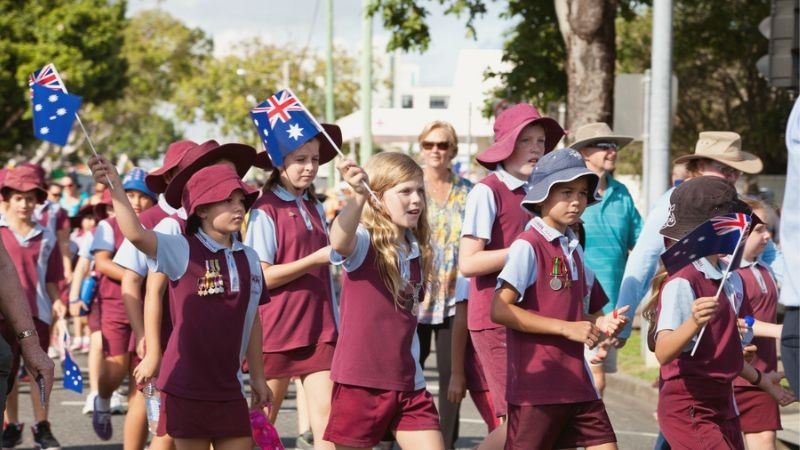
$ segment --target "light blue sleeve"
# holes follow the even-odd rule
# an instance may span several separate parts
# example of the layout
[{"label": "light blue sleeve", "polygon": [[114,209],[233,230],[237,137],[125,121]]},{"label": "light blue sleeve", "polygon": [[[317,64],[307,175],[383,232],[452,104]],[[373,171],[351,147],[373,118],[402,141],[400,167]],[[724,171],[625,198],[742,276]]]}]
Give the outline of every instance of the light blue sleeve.
[{"label": "light blue sleeve", "polygon": [[92,239],[87,239],[82,242],[80,248],[79,246],[78,255],[79,257],[83,257],[93,261],[94,257],[91,251],[92,245],[95,237],[90,238]]},{"label": "light blue sleeve", "polygon": [[521,301],[524,293],[526,289],[533,285],[537,277],[537,263],[535,254],[531,245],[526,241],[518,239],[511,244],[505,265],[498,276],[496,289],[500,288],[505,282],[511,285],[517,292],[519,296],[517,301]]},{"label": "light blue sleeve", "polygon": [[250,215],[246,233],[245,234],[244,244],[255,249],[260,261],[271,265],[274,264],[277,248],[275,224],[272,218],[262,210],[258,209],[252,209]]},{"label": "light blue sleeve", "polygon": [[492,229],[496,215],[496,207],[493,194],[490,188],[486,184],[478,183],[472,189],[467,196],[462,227],[461,236],[472,236],[477,238],[484,239],[489,243],[491,239]]},{"label": "light blue sleeve", "polygon": [[456,303],[468,299],[469,293],[470,278],[465,277],[459,272],[457,276],[455,290],[455,299]]},{"label": "light blue sleeve", "polygon": [[368,252],[370,244],[370,237],[368,232],[363,226],[359,225],[356,231],[356,243],[352,252],[349,256],[345,257],[332,250],[330,259],[332,264],[337,265],[342,265],[345,271],[352,272],[359,268],[362,264]]},{"label": "light blue sleeve", "polygon": [[180,225],[177,220],[171,217],[166,217],[159,222],[152,230],[163,234],[172,235],[182,235],[183,231],[181,229]]},{"label": "light blue sleeve", "polygon": [[148,268],[153,271],[163,273],[173,281],[177,280],[185,274],[188,266],[189,254],[189,247],[187,239],[181,235],[174,235],[166,234],[156,231],[157,241],[156,259],[148,258],[147,260]]},{"label": "light blue sleeve", "polygon": [[124,268],[132,271],[143,277],[147,275],[148,267],[147,268],[146,256],[140,251],[126,238],[113,258],[113,262]]},{"label": "light blue sleeve", "polygon": [[103,220],[97,225],[90,250],[92,254],[99,250],[104,250],[114,252],[115,248],[114,244],[115,240],[113,229],[107,221]]},{"label": "light blue sleeve", "polygon": [[[656,330],[656,334],[663,330],[674,330],[679,327],[692,316],[692,305],[696,298],[692,288],[688,280],[681,278],[675,278],[665,283],[662,289],[660,311]],[[691,350],[695,340],[694,337],[684,349],[684,351]]]},{"label": "light blue sleeve", "polygon": [[[657,268],[660,254],[664,251],[663,237],[659,232],[662,226],[666,223],[669,213],[669,199],[672,189],[661,196],[647,218],[635,246],[628,257],[620,288],[617,307],[630,306],[629,313],[631,317],[641,301],[648,291],[653,277]],[[631,320],[619,336],[626,339],[630,336],[633,321]]]}]

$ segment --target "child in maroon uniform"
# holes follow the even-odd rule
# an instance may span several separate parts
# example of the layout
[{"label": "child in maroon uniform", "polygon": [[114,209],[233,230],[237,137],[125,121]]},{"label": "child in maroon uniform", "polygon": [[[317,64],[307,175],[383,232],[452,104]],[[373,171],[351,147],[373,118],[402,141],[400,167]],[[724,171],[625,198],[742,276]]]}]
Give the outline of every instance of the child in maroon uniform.
[{"label": "child in maroon uniform", "polygon": [[[336,150],[321,134],[286,155],[281,166],[274,167],[266,152],[260,152],[257,166],[272,171],[262,194],[251,210],[244,242],[258,253],[271,301],[259,309],[264,334],[262,343],[265,375],[275,398],[269,419],[274,422],[292,376],[299,376],[304,389],[311,428],[317,449],[333,448],[332,443],[321,443],[330,410],[332,383],[330,379],[330,370],[337,334],[330,269],[330,247],[328,243],[328,229],[322,204],[314,197],[312,185],[320,165],[328,162],[336,156]],[[327,133],[341,146],[341,132],[338,126],[323,124]]]},{"label": "child in maroon uniform", "polygon": [[[431,281],[432,254],[424,191],[422,170],[408,155],[386,152],[375,156],[367,163],[366,172],[350,160],[342,160],[336,165],[355,193],[331,226],[332,261],[344,267],[341,297],[341,320],[339,336],[331,370],[331,378],[334,382],[331,411],[324,439],[335,443],[338,449],[370,448],[377,444],[387,430],[392,431],[401,447],[407,449],[443,450],[444,446],[433,398],[425,389],[425,382],[419,362],[419,343],[416,331],[419,303],[424,297],[424,285]],[[381,203],[367,203],[369,195],[364,182],[369,183]]]},{"label": "child in maroon uniform", "polygon": [[[182,204],[187,214],[186,235],[167,235],[143,228],[126,198],[118,188],[112,191],[116,217],[123,233],[137,248],[148,256],[148,266],[170,277],[170,296],[173,330],[165,350],[157,384],[161,392],[161,411],[158,434],[174,437],[177,448],[208,448],[250,450],[252,443],[247,404],[240,367],[246,354],[249,366],[253,408],[263,408],[271,395],[264,379],[261,355],[261,329],[257,314],[258,305],[267,302],[268,298],[257,256],[253,250],[241,244],[236,237],[248,209],[258,194],[244,183],[234,169],[222,164],[198,170],[183,188]],[[114,186],[119,186],[119,178],[112,165],[102,158],[93,158],[90,163],[96,182],[105,182],[107,175]]]},{"label": "child in maroon uniform", "polygon": [[[769,229],[769,217],[762,202],[745,199],[744,201],[753,209],[753,219],[755,224],[746,240],[741,265],[737,272],[742,279],[745,301],[749,303],[754,319],[770,325],[772,337],[758,337],[762,323],[756,322],[756,336],[750,343],[757,347],[756,353],[750,364],[763,373],[777,371],[777,350],[775,338],[780,336],[781,325],[774,325],[777,319],[778,289],[769,267],[759,260],[771,236]],[[776,430],[782,429],[778,403],[767,393],[753,386],[742,377],[737,377],[734,381],[734,390],[741,427],[747,447],[754,449],[776,449]],[[740,312],[739,319],[744,316]],[[755,222],[757,217],[760,223]]]},{"label": "child in maroon uniform", "polygon": [[[519,206],[528,189],[527,181],[538,160],[553,149],[565,133],[555,120],[541,116],[536,108],[524,102],[508,108],[499,115],[494,123],[495,143],[477,156],[477,162],[493,172],[475,185],[468,195],[462,228],[459,255],[459,269],[464,277],[471,277],[468,307],[468,326],[472,342],[482,366],[498,417],[506,416],[506,333],[503,327],[491,321],[489,313],[498,273],[502,269],[509,246],[522,230],[529,217]],[[505,440],[505,426],[501,426],[483,443],[493,448],[500,448]]]},{"label": "child in maroon uniform", "polygon": [[506,263],[499,275],[491,312],[492,321],[508,327],[508,375],[507,400],[509,405],[507,449],[558,448],[616,449],[616,439],[609,419],[584,359],[584,344],[594,348],[602,335],[612,335],[626,324],[624,316],[606,321],[602,313],[602,296],[590,296],[583,263],[582,249],[570,226],[576,222],[588,204],[596,202],[597,175],[586,167],[580,154],[572,149],[558,149],[544,156],[533,171],[530,190],[521,204],[528,212],[540,214],[510,247]]},{"label": "child in maroon uniform", "polygon": [[[653,324],[656,356],[661,365],[658,413],[659,424],[672,449],[725,448],[744,449],[738,414],[733,397],[732,381],[740,375],[751,384],[767,391],[782,405],[793,401],[793,396],[778,385],[782,375],[776,372],[764,373],[744,362],[736,318],[739,309],[749,312],[749,303],[743,303],[742,281],[735,271],[723,282],[718,254],[700,259],[668,276],[661,287],[654,280],[654,297],[645,310],[646,318],[658,321]],[[699,225],[718,215],[733,213],[751,214],[750,208],[739,199],[733,186],[722,178],[703,176],[684,182],[673,191],[670,198],[670,215],[660,234],[676,242]],[[698,334],[705,324],[706,329],[695,354],[691,355]],[[715,295],[722,281],[724,288],[718,300]]]},{"label": "child in maroon uniform", "polygon": [[[46,351],[49,344],[49,330],[54,318],[53,312],[59,317],[63,317],[67,309],[60,298],[58,283],[63,281],[62,257],[55,234],[35,221],[34,212],[36,206],[44,201],[47,194],[44,188],[44,181],[38,171],[27,165],[7,171],[1,190],[3,199],[8,203],[4,218],[0,219],[0,236],[16,269],[29,304],[41,347]],[[40,403],[36,382],[31,380],[31,396],[36,424],[31,427],[34,435],[34,444],[43,449],[59,448],[60,444],[52,435],[48,419],[48,406]],[[6,407],[6,427],[3,433],[2,448],[13,448],[22,442],[22,424],[18,423],[18,399],[11,392]],[[0,331],[12,349],[12,365],[8,383],[9,390],[13,385],[19,369],[20,347],[15,333],[10,324],[3,320],[0,324]],[[34,334],[27,339],[37,339]]]}]

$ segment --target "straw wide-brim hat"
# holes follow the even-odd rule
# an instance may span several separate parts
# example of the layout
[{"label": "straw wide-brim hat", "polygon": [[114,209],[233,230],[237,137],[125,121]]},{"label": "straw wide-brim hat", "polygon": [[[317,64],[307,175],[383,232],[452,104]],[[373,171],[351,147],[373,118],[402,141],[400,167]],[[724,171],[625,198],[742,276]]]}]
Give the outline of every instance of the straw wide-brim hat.
[{"label": "straw wide-brim hat", "polygon": [[704,158],[713,160],[745,173],[752,174],[756,174],[761,172],[763,168],[763,164],[760,158],[753,154],[741,150],[741,139],[740,135],[734,132],[722,131],[707,131],[699,134],[694,153],[677,158],[674,163],[686,163],[691,160]]},{"label": "straw wide-brim hat", "polygon": [[584,125],[578,128],[574,134],[574,142],[569,146],[574,149],[579,150],[583,148],[590,147],[594,144],[608,142],[617,144],[619,150],[634,140],[634,137],[619,135],[615,134],[609,126],[603,122],[597,122]]}]

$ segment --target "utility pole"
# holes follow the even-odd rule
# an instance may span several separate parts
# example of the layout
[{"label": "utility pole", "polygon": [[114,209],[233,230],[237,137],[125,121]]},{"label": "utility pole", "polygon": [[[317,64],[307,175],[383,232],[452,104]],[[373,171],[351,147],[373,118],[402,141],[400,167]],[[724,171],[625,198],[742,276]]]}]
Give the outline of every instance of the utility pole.
[{"label": "utility pole", "polygon": [[665,192],[669,185],[671,128],[672,113],[671,108],[671,76],[672,62],[671,58],[672,42],[672,25],[673,5],[672,0],[653,0],[653,24],[652,59],[650,89],[650,115],[648,148],[649,152],[648,162],[650,170],[646,171],[650,179],[646,181],[648,190],[647,198],[651,204]]},{"label": "utility pole", "polygon": [[[334,123],[335,119],[334,104],[334,78],[333,55],[333,38],[334,34],[333,29],[334,25],[333,18],[333,0],[326,0],[326,78],[325,101],[325,118],[327,123]],[[336,186],[335,179],[336,172],[334,163],[330,161],[328,169],[328,183],[330,188]]]},{"label": "utility pole", "polygon": [[367,12],[372,0],[362,0],[362,57],[361,64],[361,98],[362,126],[362,132],[360,156],[360,165],[364,165],[370,158],[373,152],[372,141],[371,118],[372,92],[372,16]]}]

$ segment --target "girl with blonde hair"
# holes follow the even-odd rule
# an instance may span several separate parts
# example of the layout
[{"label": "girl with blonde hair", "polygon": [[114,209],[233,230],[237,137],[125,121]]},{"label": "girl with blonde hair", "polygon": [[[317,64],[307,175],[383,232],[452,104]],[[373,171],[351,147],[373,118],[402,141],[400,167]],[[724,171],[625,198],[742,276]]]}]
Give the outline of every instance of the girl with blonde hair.
[{"label": "girl with blonde hair", "polygon": [[[432,281],[432,253],[422,170],[411,157],[398,153],[381,153],[370,159],[364,171],[351,160],[342,160],[337,165],[343,179],[352,187],[354,194],[332,225],[330,235],[333,263],[343,265],[339,338],[332,362],[331,378],[334,382],[331,411],[324,439],[335,443],[338,449],[371,448],[379,442],[387,430],[391,430],[402,448],[444,450],[434,398],[425,390],[425,381],[419,362],[419,342],[415,332],[420,301],[424,298],[426,286]],[[374,204],[368,202],[367,182],[379,200]]]}]

